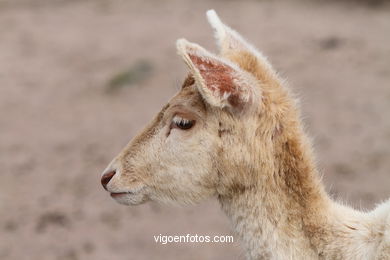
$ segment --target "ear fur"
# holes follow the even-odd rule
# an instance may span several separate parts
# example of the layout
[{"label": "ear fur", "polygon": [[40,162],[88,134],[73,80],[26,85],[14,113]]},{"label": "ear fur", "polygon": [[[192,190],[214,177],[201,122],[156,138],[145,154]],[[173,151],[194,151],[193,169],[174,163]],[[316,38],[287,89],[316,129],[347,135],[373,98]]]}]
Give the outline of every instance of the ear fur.
[{"label": "ear fur", "polygon": [[191,43],[184,39],[179,39],[177,42],[177,47],[178,53],[185,61],[195,79],[199,91],[203,97],[210,105],[222,108],[226,107],[241,111],[255,100],[259,100],[259,93],[258,82],[253,76],[237,67],[236,65],[228,61],[218,57],[212,54],[197,44]]},{"label": "ear fur", "polygon": [[217,14],[214,10],[208,10],[206,13],[209,22],[215,32],[215,36],[222,55],[227,52],[232,51],[249,51],[254,54],[257,52],[254,47],[253,47],[242,38],[237,32],[233,30],[222,22]]},{"label": "ear fur", "polygon": [[[215,32],[215,38],[217,39],[217,43],[220,49],[220,55],[240,65],[243,69],[256,74],[260,77],[261,80],[271,77],[273,78],[277,78],[276,73],[273,69],[272,66],[264,55],[249,43],[238,33],[223,23],[220,19],[217,14],[214,10],[208,10],[206,14],[210,24],[213,28]],[[254,62],[257,65],[256,68],[253,65]]]}]

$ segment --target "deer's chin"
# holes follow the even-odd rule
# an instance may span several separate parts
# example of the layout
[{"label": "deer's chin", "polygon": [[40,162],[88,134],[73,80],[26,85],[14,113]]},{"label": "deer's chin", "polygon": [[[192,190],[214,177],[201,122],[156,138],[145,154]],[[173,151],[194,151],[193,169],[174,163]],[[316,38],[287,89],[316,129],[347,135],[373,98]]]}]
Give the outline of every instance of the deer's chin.
[{"label": "deer's chin", "polygon": [[129,206],[142,204],[143,203],[147,201],[148,199],[146,195],[141,193],[128,193],[122,192],[124,193],[112,193],[110,194],[113,199],[120,204]]}]

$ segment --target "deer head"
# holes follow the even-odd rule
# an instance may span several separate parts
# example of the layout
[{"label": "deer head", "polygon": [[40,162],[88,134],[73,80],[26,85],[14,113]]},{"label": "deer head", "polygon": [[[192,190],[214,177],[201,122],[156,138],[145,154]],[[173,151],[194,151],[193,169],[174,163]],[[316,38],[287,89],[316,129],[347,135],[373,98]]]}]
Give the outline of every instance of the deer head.
[{"label": "deer head", "polygon": [[254,168],[264,167],[262,162],[273,159],[263,151],[271,149],[275,141],[275,137],[282,129],[281,121],[288,102],[285,90],[281,86],[276,74],[267,60],[237,33],[222,23],[214,11],[206,12],[210,23],[215,30],[220,49],[220,55],[214,55],[198,45],[182,39],[177,41],[177,50],[190,71],[180,91],[163,108],[146,128],[127,145],[112,161],[103,173],[101,181],[103,186],[118,203],[129,205],[135,205],[150,200],[185,204],[194,203],[214,195],[226,195],[237,189],[245,189],[258,181],[258,175]]}]

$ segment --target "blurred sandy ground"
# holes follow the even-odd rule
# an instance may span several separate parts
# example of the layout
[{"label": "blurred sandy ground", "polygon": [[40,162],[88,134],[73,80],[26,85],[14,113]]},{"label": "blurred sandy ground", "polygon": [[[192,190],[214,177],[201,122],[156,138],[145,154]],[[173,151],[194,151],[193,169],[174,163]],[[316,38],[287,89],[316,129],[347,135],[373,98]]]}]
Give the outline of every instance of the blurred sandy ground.
[{"label": "blurred sandy ground", "polygon": [[192,1],[188,0],[150,1],[30,1],[0,0],[0,259],[70,259],[245,259],[239,244],[181,244],[159,245],[154,242],[153,235],[166,234],[230,234],[229,223],[214,200],[195,206],[179,208],[150,204],[130,208],[117,205],[102,189],[99,182],[100,173],[115,155],[179,88],[186,73],[185,65],[176,54],[174,41],[182,36],[215,51],[212,31],[205,20],[205,10],[215,8],[226,22],[240,32],[266,54],[300,97],[307,130],[313,138],[319,165],[328,190],[336,198],[360,208],[369,209],[390,195],[390,9],[386,4],[369,4],[351,1],[226,1]]}]

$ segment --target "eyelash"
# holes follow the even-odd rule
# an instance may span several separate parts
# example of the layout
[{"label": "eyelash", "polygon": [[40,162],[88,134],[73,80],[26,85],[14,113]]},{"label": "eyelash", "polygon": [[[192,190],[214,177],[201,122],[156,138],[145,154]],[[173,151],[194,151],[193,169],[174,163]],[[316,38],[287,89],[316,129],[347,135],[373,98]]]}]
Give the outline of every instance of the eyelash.
[{"label": "eyelash", "polygon": [[178,128],[182,130],[187,130],[193,127],[195,123],[195,120],[191,120],[183,118],[177,115],[173,117],[172,122],[173,126]]}]

